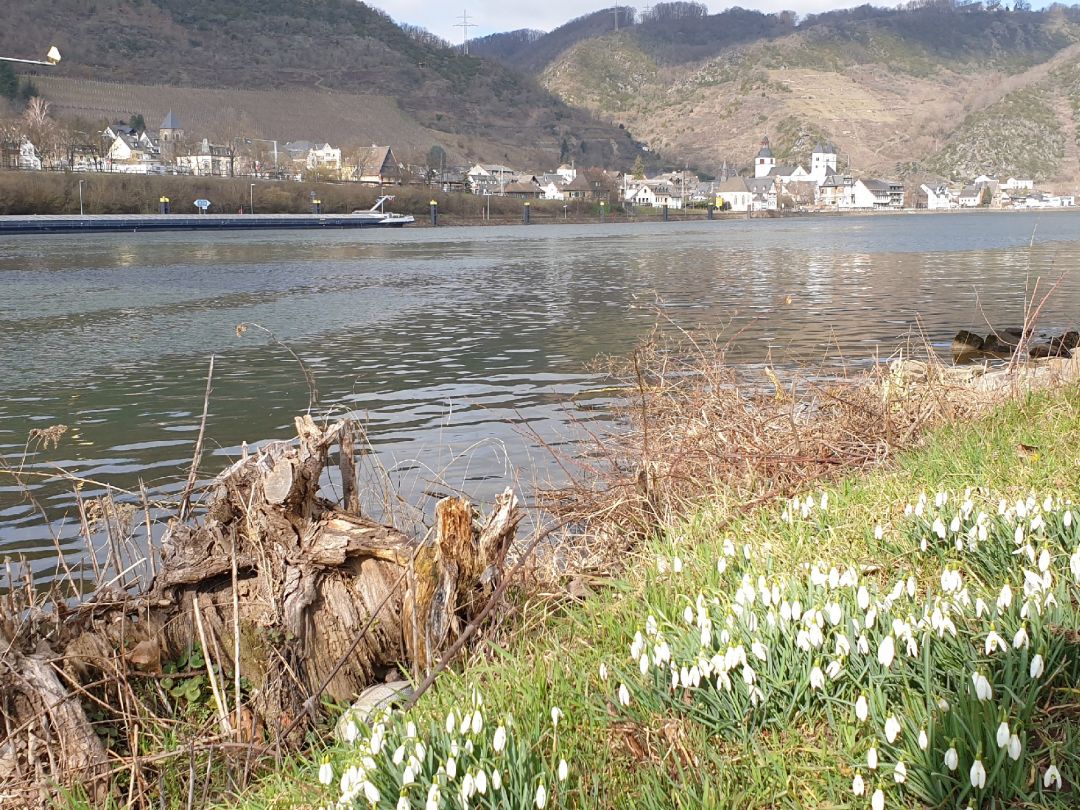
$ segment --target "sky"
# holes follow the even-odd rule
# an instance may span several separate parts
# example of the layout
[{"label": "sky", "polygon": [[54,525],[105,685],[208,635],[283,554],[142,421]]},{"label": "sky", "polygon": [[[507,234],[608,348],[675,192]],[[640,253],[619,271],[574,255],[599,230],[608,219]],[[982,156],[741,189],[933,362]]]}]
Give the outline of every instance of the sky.
[{"label": "sky", "polygon": [[[550,30],[576,17],[607,7],[612,7],[615,3],[593,2],[574,0],[459,0],[454,4],[424,0],[365,0],[368,4],[383,10],[397,21],[419,25],[451,42],[461,42],[463,29],[457,26],[466,8],[473,27],[469,31],[471,37],[524,28]],[[768,12],[790,9],[802,15],[836,8],[853,7],[861,4],[867,0],[729,0],[725,2],[705,2],[713,14],[735,5]],[[642,0],[619,2],[620,6],[631,6],[642,12],[648,5]],[[875,5],[895,5],[898,0],[876,0]]]}]

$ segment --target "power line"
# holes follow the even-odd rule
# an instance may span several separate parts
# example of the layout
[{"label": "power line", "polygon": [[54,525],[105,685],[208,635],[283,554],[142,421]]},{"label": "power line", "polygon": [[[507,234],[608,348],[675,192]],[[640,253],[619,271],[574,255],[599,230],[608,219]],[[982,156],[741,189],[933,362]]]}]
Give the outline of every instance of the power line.
[{"label": "power line", "polygon": [[479,27],[471,22],[467,10],[463,10],[463,13],[459,19],[462,21],[454,26],[463,28],[463,53],[468,56],[469,50],[469,38],[468,34],[470,28]]}]

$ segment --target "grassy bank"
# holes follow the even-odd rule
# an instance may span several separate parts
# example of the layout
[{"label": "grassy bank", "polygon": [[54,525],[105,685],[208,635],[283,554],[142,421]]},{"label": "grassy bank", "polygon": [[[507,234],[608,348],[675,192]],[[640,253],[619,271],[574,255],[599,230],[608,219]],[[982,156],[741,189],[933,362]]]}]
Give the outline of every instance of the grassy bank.
[{"label": "grassy bank", "polygon": [[562,594],[515,605],[524,628],[510,647],[482,646],[459,673],[445,675],[409,715],[396,715],[305,763],[287,766],[239,804],[247,808],[318,806],[345,796],[359,807],[458,806],[464,789],[470,806],[685,807],[1076,807],[1080,777],[1080,733],[1075,726],[1080,515],[1072,505],[1080,493],[1080,393],[1074,388],[1013,401],[978,421],[936,429],[922,446],[881,469],[743,513],[719,497],[691,510],[660,537],[640,547],[626,574],[580,602]]}]

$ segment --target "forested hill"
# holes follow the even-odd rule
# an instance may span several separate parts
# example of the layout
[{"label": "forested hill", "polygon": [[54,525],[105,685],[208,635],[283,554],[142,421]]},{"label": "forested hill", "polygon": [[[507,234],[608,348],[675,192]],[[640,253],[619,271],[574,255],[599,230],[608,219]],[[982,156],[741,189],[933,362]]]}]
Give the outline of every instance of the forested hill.
[{"label": "forested hill", "polygon": [[[443,144],[458,154],[474,153],[473,138],[486,145],[490,161],[534,159],[549,164],[558,159],[564,140],[573,153],[582,151],[582,142],[592,162],[632,159],[633,146],[623,130],[601,124],[564,103],[531,78],[494,61],[465,56],[424,32],[398,26],[383,12],[353,0],[50,0],[46,7],[38,0],[4,0],[0,53],[38,53],[54,42],[65,56],[62,64],[48,75],[134,84],[265,90],[307,88],[313,93],[332,91],[392,97],[419,128],[444,135]],[[310,133],[274,133],[274,137],[318,137],[315,121]]]},{"label": "forested hill", "polygon": [[817,139],[830,139],[840,148],[842,161],[856,172],[877,172],[894,176],[973,176],[980,173],[1033,175],[1044,180],[1080,181],[1078,150],[1080,8],[1057,5],[1038,13],[997,3],[932,0],[889,9],[867,6],[798,18],[791,12],[768,14],[736,8],[711,15],[703,4],[688,2],[659,3],[645,16],[624,7],[617,27],[612,9],[587,15],[545,34],[523,30],[475,41],[472,50],[534,75],[567,103],[591,109],[599,118],[619,122],[669,162],[684,161],[715,172],[723,166],[745,167],[765,134],[782,160],[804,160]]}]

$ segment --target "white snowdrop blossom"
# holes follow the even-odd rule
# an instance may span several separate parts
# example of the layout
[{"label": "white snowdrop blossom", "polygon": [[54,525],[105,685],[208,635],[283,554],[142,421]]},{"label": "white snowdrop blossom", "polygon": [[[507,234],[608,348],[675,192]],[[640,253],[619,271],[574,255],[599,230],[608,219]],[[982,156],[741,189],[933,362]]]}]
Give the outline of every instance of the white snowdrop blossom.
[{"label": "white snowdrop blossom", "polygon": [[323,762],[319,768],[318,777],[319,782],[324,785],[330,785],[333,781],[334,777],[333,768],[329,762]]},{"label": "white snowdrop blossom", "polygon": [[557,727],[559,723],[563,716],[562,710],[558,707],[553,706],[550,713],[551,717],[552,725]]},{"label": "white snowdrop blossom", "polygon": [[1008,650],[1008,646],[1005,641],[996,631],[991,624],[991,629],[986,638],[984,646],[985,654],[989,655],[1000,649],[1003,653]]},{"label": "white snowdrop blossom", "polygon": [[983,701],[991,699],[993,695],[992,687],[987,678],[981,673],[975,671],[972,675],[972,680],[978,700]]},{"label": "white snowdrop blossom", "polygon": [[363,785],[364,796],[371,805],[377,805],[381,798],[381,795],[376,786],[369,781],[365,781]]},{"label": "white snowdrop blossom", "polygon": [[887,740],[890,744],[894,743],[901,730],[901,725],[895,716],[891,716],[886,720],[885,727],[885,732]]},{"label": "white snowdrop blossom", "polygon": [[929,740],[925,729],[921,729],[918,736],[918,743],[920,750],[926,750],[929,746]]},{"label": "white snowdrop blossom", "polygon": [[493,790],[497,791],[501,790],[502,784],[501,770],[496,769],[492,772],[491,777],[491,785]]},{"label": "white snowdrop blossom", "polygon": [[867,757],[867,765],[869,770],[876,770],[878,766],[878,753],[876,747],[872,747],[868,750]]},{"label": "white snowdrop blossom", "polygon": [[819,666],[814,666],[810,674],[810,684],[811,688],[819,690],[823,688],[825,683],[825,676]]},{"label": "white snowdrop blossom", "polygon": [[985,787],[986,777],[986,771],[981,759],[975,759],[969,771],[969,780],[972,787],[977,789],[981,789]]},{"label": "white snowdrop blossom", "polygon": [[396,806],[396,810],[410,810],[411,805],[407,797],[401,796],[398,800]]},{"label": "white snowdrop blossom", "polygon": [[1029,668],[1029,672],[1031,679],[1036,679],[1040,678],[1044,671],[1044,661],[1043,657],[1040,653],[1036,653],[1031,660]]},{"label": "white snowdrop blossom", "polygon": [[535,797],[535,805],[538,810],[543,810],[547,803],[547,792],[545,787],[542,783],[537,786]]},{"label": "white snowdrop blossom", "polygon": [[876,524],[874,531],[874,536],[876,540],[882,540],[884,533],[882,526],[880,524]]},{"label": "white snowdrop blossom", "polygon": [[887,669],[891,666],[895,656],[895,643],[892,635],[886,635],[880,643],[877,654],[877,659],[880,664]]},{"label": "white snowdrop blossom", "polygon": [[999,725],[996,732],[996,743],[999,748],[1004,748],[1008,745],[1011,733],[1011,731],[1007,721],[1003,720]]},{"label": "white snowdrop blossom", "polygon": [[884,792],[881,788],[877,788],[872,796],[871,805],[872,810],[884,810],[885,804]]},{"label": "white snowdrop blossom", "polygon": [[606,681],[608,677],[608,670],[605,662],[601,662],[599,666],[599,677],[601,681]]},{"label": "white snowdrop blossom", "polygon": [[502,753],[506,746],[507,738],[507,733],[504,725],[499,725],[496,730],[493,737],[493,748],[496,753]]},{"label": "white snowdrop blossom", "polygon": [[1012,590],[1008,582],[1006,582],[1001,589],[997,601],[997,608],[1002,612],[1011,607],[1013,596]]},{"label": "white snowdrop blossom", "polygon": [[1013,646],[1018,649],[1024,649],[1028,647],[1030,639],[1026,629],[1026,625],[1022,624],[1015,633],[1013,639]]},{"label": "white snowdrop blossom", "polygon": [[621,684],[618,691],[619,701],[622,706],[629,706],[630,702],[630,694],[625,684]]},{"label": "white snowdrop blossom", "polygon": [[672,558],[672,569],[674,573],[678,574],[682,573],[683,569],[683,562],[680,557],[676,556]]},{"label": "white snowdrop blossom", "polygon": [[860,694],[855,703],[855,711],[857,719],[861,722],[865,722],[868,716],[868,705],[866,697],[864,694]]},{"label": "white snowdrop blossom", "polygon": [[959,760],[958,753],[954,747],[950,747],[946,752],[944,756],[944,763],[950,771],[954,771],[958,768]]},{"label": "white snowdrop blossom", "polygon": [[852,784],[852,791],[855,796],[862,796],[865,792],[865,783],[860,772],[856,772]]},{"label": "white snowdrop blossom", "polygon": [[1062,785],[1062,778],[1060,773],[1055,764],[1051,764],[1044,773],[1042,782],[1045,789],[1049,789],[1052,785],[1056,790],[1060,790]]},{"label": "white snowdrop blossom", "polygon": [[557,777],[560,782],[566,781],[569,773],[568,765],[565,759],[560,759],[558,767]]},{"label": "white snowdrop blossom", "polygon": [[1015,733],[1010,736],[1007,747],[1009,757],[1014,761],[1018,760],[1020,758],[1022,751],[1022,743],[1018,736]]},{"label": "white snowdrop blossom", "polygon": [[907,769],[905,764],[902,760],[897,762],[894,768],[893,776],[896,783],[900,784],[906,781],[907,773]]}]

